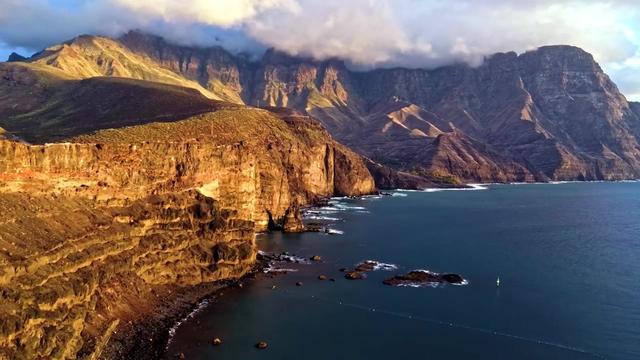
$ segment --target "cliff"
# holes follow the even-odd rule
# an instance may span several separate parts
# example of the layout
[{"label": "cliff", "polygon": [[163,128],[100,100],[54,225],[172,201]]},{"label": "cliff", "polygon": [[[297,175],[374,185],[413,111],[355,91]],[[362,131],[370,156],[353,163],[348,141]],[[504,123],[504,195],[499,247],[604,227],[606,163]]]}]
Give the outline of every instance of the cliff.
[{"label": "cliff", "polygon": [[186,288],[219,280],[238,278],[251,269],[256,255],[254,233],[272,226],[299,231],[298,208],[320,197],[335,195],[360,195],[374,191],[373,180],[359,156],[332,140],[320,125],[303,116],[281,115],[265,110],[245,108],[232,108],[202,114],[177,121],[106,130],[70,138],[67,142],[35,145],[0,139],[0,319],[0,358],[20,359],[120,358],[129,338],[122,336],[125,329],[154,317],[160,308]]},{"label": "cliff", "polygon": [[[65,44],[93,68],[99,63],[102,70],[93,73],[141,78],[150,76],[136,68],[167,70],[207,96],[245,104],[288,107],[317,118],[337,139],[373,160],[398,170],[448,174],[465,181],[499,181],[627,179],[640,177],[639,145],[640,115],[618,90],[589,53],[571,46],[548,46],[522,54],[502,53],[488,57],[480,67],[453,65],[433,70],[400,68],[353,71],[338,59],[322,61],[291,56],[270,49],[259,61],[231,54],[219,47],[193,48],[171,44],[158,37],[131,31],[118,40],[95,37],[79,37]],[[50,49],[28,61],[37,63],[50,62],[52,66],[83,77],[66,62],[63,46]],[[136,62],[104,62],[102,58],[118,58],[117,54],[125,54]],[[156,81],[177,83],[175,79],[155,77]]]},{"label": "cliff", "polygon": [[[452,175],[461,181],[614,180],[640,177],[640,117],[638,106],[628,102],[589,53],[573,46],[547,46],[523,54],[501,53],[489,56],[481,66],[452,65],[433,70],[396,68],[360,72],[351,70],[340,60],[317,61],[270,50],[257,62],[218,47],[200,48],[173,45],[158,37],[133,31],[117,39],[84,35],[45,50],[20,63],[2,64],[3,80],[0,85],[7,88],[0,96],[0,126],[19,136],[22,130],[41,126],[41,133],[56,132],[63,117],[78,128],[80,117],[98,117],[99,121],[83,122],[88,128],[78,129],[79,133],[107,127],[122,120],[131,126],[141,121],[130,116],[136,112],[126,107],[112,119],[98,99],[122,92],[121,98],[136,98],[135,92],[151,98],[164,91],[145,87],[150,80],[157,86],[192,87],[191,98],[197,92],[213,99],[222,99],[239,104],[287,107],[317,118],[335,138],[373,160],[397,170]],[[78,103],[94,103],[100,112],[79,114],[59,106],[69,102],[58,99],[78,99]],[[138,82],[138,87],[126,96],[123,91],[105,91],[115,87],[110,82]],[[142,117],[171,120],[176,111],[158,111]],[[195,100],[192,109],[199,109],[201,100]],[[157,108],[167,105],[158,99]],[[50,96],[52,87],[57,96]]]},{"label": "cliff", "polygon": [[421,169],[427,172],[449,174],[468,181],[586,180],[636,178],[640,176],[640,147],[638,143],[640,117],[598,65],[591,55],[578,48],[567,46],[549,46],[519,55],[513,53],[497,54],[487,58],[480,67],[473,68],[463,65],[448,66],[434,70],[397,68],[358,72],[351,71],[340,61],[332,60],[321,62],[269,52],[263,58],[261,71],[265,80],[257,82],[253,99],[304,110],[319,119],[337,139],[376,161],[401,170]]}]

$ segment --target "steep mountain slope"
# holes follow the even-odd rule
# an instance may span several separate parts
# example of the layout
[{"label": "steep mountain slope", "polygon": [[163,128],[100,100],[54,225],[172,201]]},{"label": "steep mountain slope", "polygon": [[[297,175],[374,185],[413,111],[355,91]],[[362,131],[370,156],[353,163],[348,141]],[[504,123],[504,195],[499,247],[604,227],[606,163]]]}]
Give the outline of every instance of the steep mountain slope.
[{"label": "steep mountain slope", "polygon": [[66,137],[106,128],[140,124],[150,121],[169,121],[234,105],[208,99],[201,95],[197,90],[166,84],[124,78],[108,77],[99,77],[77,80],[69,76],[64,72],[37,64],[19,63],[0,63],[0,124],[13,133],[30,142],[55,141]]},{"label": "steep mountain slope", "polygon": [[243,56],[234,56],[220,47],[200,48],[181,46],[166,43],[162,38],[140,32],[130,31],[117,40],[129,51],[137,56],[142,57],[186,78],[197,83],[220,99],[238,103],[243,103],[246,98],[250,97],[255,65]]},{"label": "steep mountain slope", "polygon": [[[637,141],[640,119],[590,55],[577,48],[564,46],[542,48],[520,55],[513,53],[493,55],[479,68],[457,65],[430,71],[418,69],[395,69],[366,72],[350,72],[339,61],[311,62],[282,55],[277,56],[276,67],[264,65],[267,82],[261,88],[287,90],[274,97],[256,92],[257,96],[267,101],[306,110],[322,121],[337,138],[375,160],[403,169],[418,167],[431,172],[449,173],[468,180],[491,181],[545,179],[610,179],[633,178],[640,176],[640,148]],[[275,55],[269,54],[264,59],[268,64]]]},{"label": "steep mountain slope", "polygon": [[61,70],[70,77],[76,79],[82,79],[101,76],[121,77],[151,81],[182,86],[196,89],[204,95],[212,99],[229,100],[210,91],[201,86],[198,82],[189,80],[170,70],[163,67],[147,56],[134,53],[116,40],[103,37],[82,35],[62,44],[50,47],[27,60],[32,63],[49,66]]},{"label": "steep mountain slope", "polygon": [[[235,56],[220,48],[194,48],[172,45],[157,37],[131,31],[118,40],[84,36],[26,60],[63,69],[77,78],[94,74],[149,78],[148,72],[172,75],[154,76],[153,80],[177,84],[176,76],[208,96],[246,104],[289,107],[318,118],[334,137],[373,160],[401,170],[427,174],[453,175],[467,181],[499,181],[620,179],[640,177],[640,116],[637,105],[630,105],[590,55],[580,49],[569,46],[549,46],[522,54],[500,53],[487,58],[484,64],[476,68],[463,65],[448,66],[433,70],[396,68],[359,72],[350,70],[340,60],[315,61],[270,50],[258,61],[250,61],[246,56]],[[78,57],[93,71],[84,74],[71,65]],[[137,59],[133,61],[103,61],[106,59]]]}]

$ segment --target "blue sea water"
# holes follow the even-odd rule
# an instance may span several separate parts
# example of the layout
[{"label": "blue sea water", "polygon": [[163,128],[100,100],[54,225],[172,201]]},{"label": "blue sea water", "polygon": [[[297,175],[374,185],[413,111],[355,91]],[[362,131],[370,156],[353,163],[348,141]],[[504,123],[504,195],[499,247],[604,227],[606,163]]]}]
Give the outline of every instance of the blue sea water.
[{"label": "blue sea water", "polygon": [[[252,281],[242,288],[230,289],[178,326],[168,347],[167,358],[182,351],[187,359],[575,359],[640,359],[640,183],[572,183],[555,185],[493,185],[478,191],[404,192],[389,197],[341,200],[322,215],[344,235],[329,235],[317,233],[261,235],[257,241],[262,250],[272,252],[286,251],[307,258],[315,254],[323,257],[321,264],[281,265],[298,271]],[[414,288],[383,286],[382,279],[415,269],[460,273],[469,281],[469,285]],[[338,268],[353,266],[366,258],[397,265],[397,270],[371,272],[366,280],[347,281]],[[258,350],[253,345],[262,339],[270,344],[267,350]],[[216,348],[209,343],[213,336],[221,337],[224,343]],[[337,279],[333,282],[317,280],[320,274]]]}]

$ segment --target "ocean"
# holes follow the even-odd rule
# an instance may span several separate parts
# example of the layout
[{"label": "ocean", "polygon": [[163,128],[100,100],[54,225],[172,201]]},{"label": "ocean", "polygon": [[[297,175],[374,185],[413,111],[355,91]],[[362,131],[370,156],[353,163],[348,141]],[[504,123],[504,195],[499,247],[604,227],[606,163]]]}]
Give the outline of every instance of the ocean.
[{"label": "ocean", "polygon": [[[273,268],[293,270],[286,274],[264,275],[240,288],[227,289],[176,327],[167,349],[167,359],[182,352],[186,359],[595,359],[640,359],[640,182],[507,185],[490,185],[470,191],[393,192],[393,196],[333,200],[329,207],[314,212],[308,221],[320,222],[335,230],[335,234],[317,233],[287,234],[275,233],[258,235],[257,244],[262,251],[272,253],[287,252],[306,259],[319,254],[322,262],[276,263]],[[382,284],[383,279],[417,269],[460,274],[469,282],[464,286],[393,287]],[[369,272],[365,280],[347,280],[339,269],[352,267],[364,260],[374,260],[391,265],[385,269]],[[253,346],[259,341],[268,342],[268,349],[260,350]],[[220,337],[224,344],[212,347],[211,338]],[[336,281],[317,279],[320,274]]]}]

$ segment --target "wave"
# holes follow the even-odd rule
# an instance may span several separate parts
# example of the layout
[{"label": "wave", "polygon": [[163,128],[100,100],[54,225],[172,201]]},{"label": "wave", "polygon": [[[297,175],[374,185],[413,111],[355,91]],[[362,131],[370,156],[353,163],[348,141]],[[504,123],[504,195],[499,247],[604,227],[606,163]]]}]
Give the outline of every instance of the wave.
[{"label": "wave", "polygon": [[397,270],[398,266],[394,264],[381,262],[373,260],[366,260],[362,263],[366,263],[373,264],[373,270],[375,271],[379,270],[386,271],[390,271]]},{"label": "wave", "polygon": [[262,270],[265,273],[274,273],[284,272],[286,273],[291,272],[295,272],[299,271],[297,269],[287,268],[279,268],[272,266],[274,265],[270,265]]},{"label": "wave", "polygon": [[471,191],[486,190],[490,189],[485,185],[479,184],[467,184],[468,187],[464,188],[428,188],[421,191],[425,192],[429,192],[428,193],[432,192],[449,191]]},{"label": "wave", "polygon": [[332,235],[343,235],[344,233],[344,231],[336,229],[330,228],[326,228],[325,233]]},{"label": "wave", "polygon": [[266,251],[258,250],[258,255],[262,256],[270,260],[270,265],[274,262],[283,262],[303,264],[310,264],[310,261],[308,259],[284,253],[280,254],[276,254],[267,252]]},{"label": "wave", "polygon": [[436,288],[443,285],[440,283],[435,282],[421,283],[413,282],[415,283],[406,282],[408,283],[402,283],[397,285],[397,287],[402,287],[421,288],[425,287]]},{"label": "wave", "polygon": [[326,208],[334,209],[339,211],[352,210],[364,210],[365,208],[366,207],[359,206],[349,205],[345,203],[334,201],[330,201],[329,204],[333,206],[328,207],[324,207],[320,209],[328,209]]},{"label": "wave", "polygon": [[178,328],[186,321],[192,318],[209,305],[211,303],[207,298],[198,304],[192,311],[180,320],[175,323],[168,331],[169,334],[166,346],[165,345],[165,350],[168,351],[169,347],[172,342]]},{"label": "wave", "polygon": [[338,210],[325,210],[322,208],[316,208],[312,210],[305,210],[304,213],[306,215],[325,215],[336,214],[340,211]]},{"label": "wave", "polygon": [[311,211],[325,212],[328,211],[338,211],[342,210],[338,207],[336,206],[326,206],[322,207],[314,208],[315,209]]},{"label": "wave", "polygon": [[581,181],[571,180],[557,181],[539,182],[541,181],[533,182],[518,182],[500,183],[496,183],[492,185],[551,185],[572,184],[595,183],[636,183],[640,182],[640,179],[628,179],[626,180],[593,180]]},{"label": "wave", "polygon": [[464,280],[460,283],[450,283],[450,285],[457,286],[465,286],[469,284],[469,281],[466,279],[462,279]]},{"label": "wave", "polygon": [[321,215],[308,215],[304,216],[305,219],[316,220],[334,221],[338,221],[342,220],[340,218],[327,216]]}]

